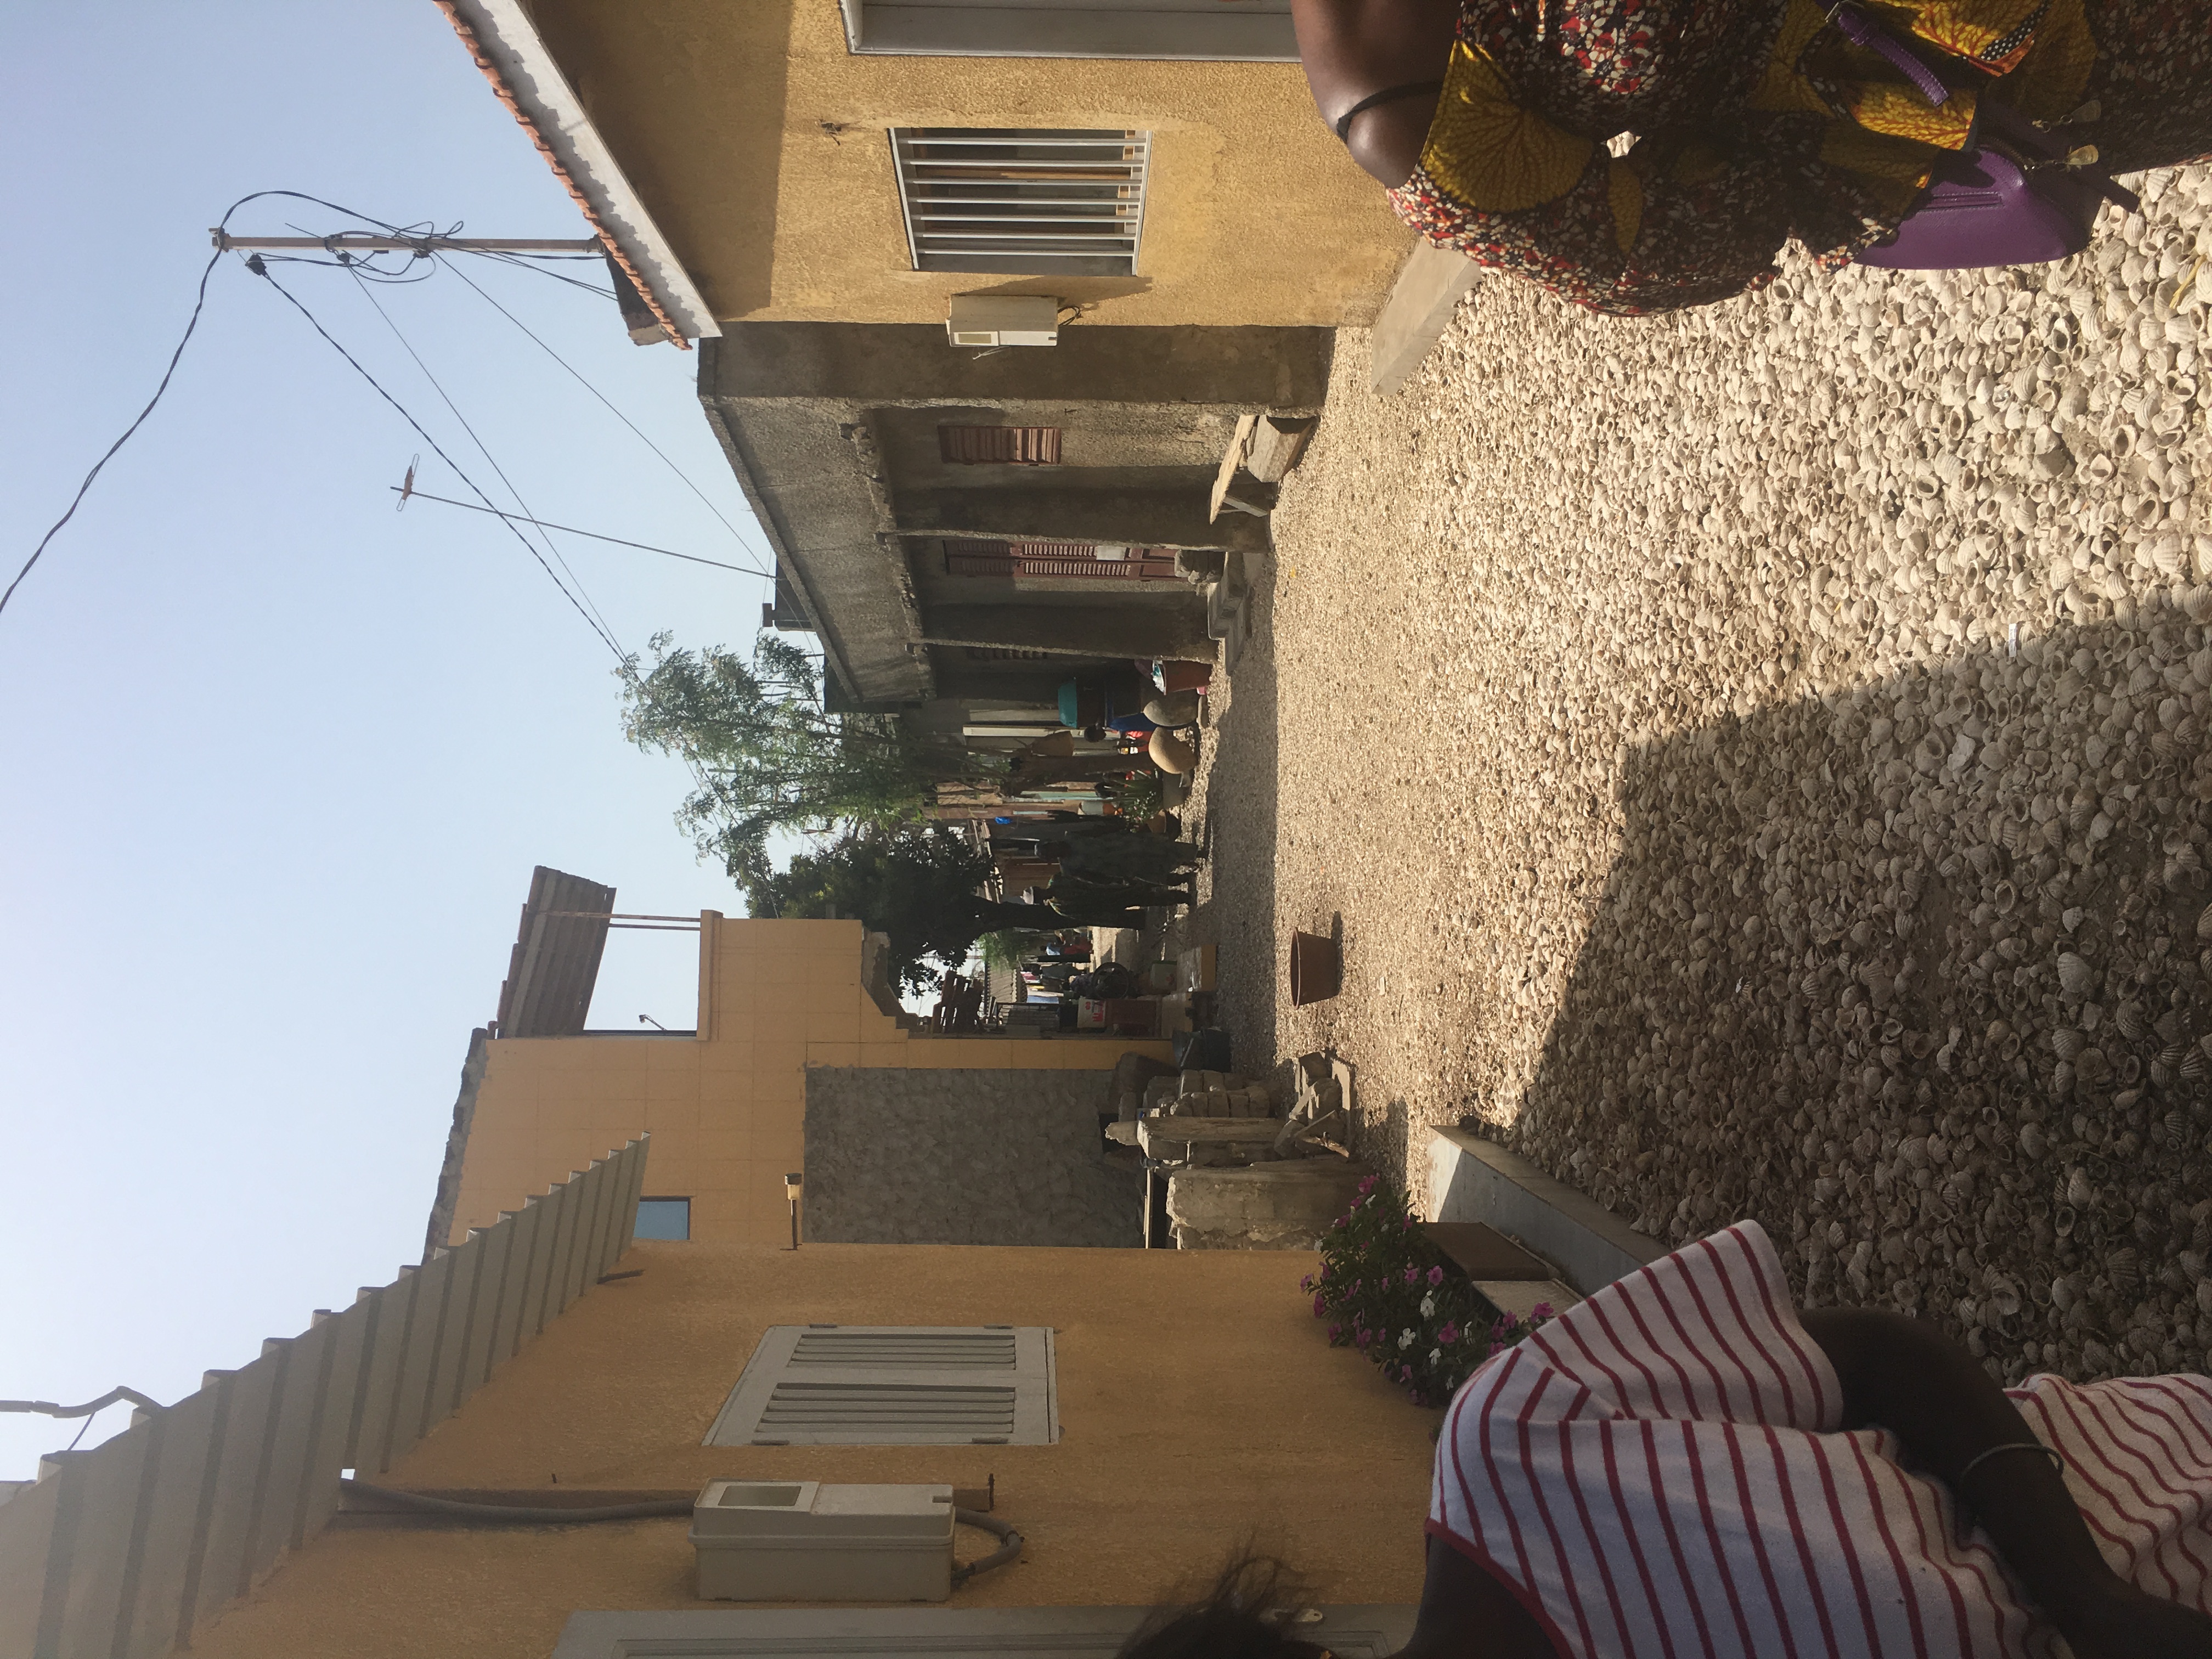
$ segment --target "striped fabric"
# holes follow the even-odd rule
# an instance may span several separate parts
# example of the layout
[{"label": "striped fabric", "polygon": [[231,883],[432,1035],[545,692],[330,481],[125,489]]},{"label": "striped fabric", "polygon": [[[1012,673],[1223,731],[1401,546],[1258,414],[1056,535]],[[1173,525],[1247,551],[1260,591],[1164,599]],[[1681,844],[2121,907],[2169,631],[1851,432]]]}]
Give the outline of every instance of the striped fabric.
[{"label": "striped fabric", "polygon": [[[1978,1530],[1962,1536],[1947,1487],[1905,1469],[1897,1438],[1880,1429],[1842,1433],[1839,1379],[1798,1321],[1774,1247],[1757,1223],[1746,1222],[1679,1250],[1596,1293],[1474,1374],[1453,1402],[1438,1445],[1429,1528],[1493,1574],[1539,1619],[1560,1653],[1579,1659],[1827,1659],[1827,1656],[2031,1656],[2062,1659],[2068,1650]],[[2196,1376],[2136,1378],[2080,1387],[2045,1376],[2012,1393],[2028,1422],[2067,1459],[2069,1486],[2112,1565],[2151,1594],[2212,1610],[2212,1382]]]}]

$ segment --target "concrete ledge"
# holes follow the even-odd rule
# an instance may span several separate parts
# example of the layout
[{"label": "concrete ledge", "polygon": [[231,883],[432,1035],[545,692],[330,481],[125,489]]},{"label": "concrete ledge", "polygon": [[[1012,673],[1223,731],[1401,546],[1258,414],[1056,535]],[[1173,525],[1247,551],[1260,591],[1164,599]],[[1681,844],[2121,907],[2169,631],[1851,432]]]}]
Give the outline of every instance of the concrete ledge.
[{"label": "concrete ledge", "polygon": [[1422,241],[1413,246],[1370,332],[1370,387],[1377,395],[1395,392],[1421,363],[1449,323],[1461,299],[1474,287],[1480,269],[1463,254]]},{"label": "concrete ledge", "polygon": [[1432,1221],[1484,1222],[1516,1238],[1559,1267],[1571,1287],[1585,1295],[1668,1253],[1668,1247],[1633,1229],[1583,1194],[1546,1175],[1531,1162],[1492,1142],[1456,1128],[1431,1130],[1426,1210]]}]

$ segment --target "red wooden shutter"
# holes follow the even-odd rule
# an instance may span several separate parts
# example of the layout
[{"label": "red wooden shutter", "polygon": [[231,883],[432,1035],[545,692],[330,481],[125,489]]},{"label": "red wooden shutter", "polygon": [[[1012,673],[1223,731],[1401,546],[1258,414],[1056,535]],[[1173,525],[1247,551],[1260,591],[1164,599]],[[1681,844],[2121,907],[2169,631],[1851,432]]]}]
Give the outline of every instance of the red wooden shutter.
[{"label": "red wooden shutter", "polygon": [[947,574],[1005,578],[1019,576],[1119,580],[1175,579],[1175,550],[1138,546],[1121,548],[1117,557],[1101,558],[1098,544],[1052,541],[1002,541],[947,539],[945,547]]},{"label": "red wooden shutter", "polygon": [[939,425],[940,458],[947,464],[1059,465],[1061,458],[1061,429],[1048,427]]}]

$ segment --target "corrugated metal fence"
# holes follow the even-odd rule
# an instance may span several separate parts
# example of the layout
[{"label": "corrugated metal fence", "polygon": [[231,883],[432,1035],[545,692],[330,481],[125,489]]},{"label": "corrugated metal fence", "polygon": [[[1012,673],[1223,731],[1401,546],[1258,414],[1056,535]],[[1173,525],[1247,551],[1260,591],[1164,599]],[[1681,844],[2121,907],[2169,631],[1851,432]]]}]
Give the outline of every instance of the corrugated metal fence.
[{"label": "corrugated metal fence", "polygon": [[266,1341],[261,1358],[240,1370],[210,1371],[202,1389],[92,1449],[48,1457],[40,1481],[0,1506],[0,1659],[160,1659],[265,1577],[286,1553],[318,1533],[338,1505],[342,1470],[368,1480],[391,1468],[480,1386],[495,1368],[611,1268],[631,1241],[647,1146],[642,1137],[382,1288],[364,1291],[343,1313],[321,1313],[303,1335]]}]

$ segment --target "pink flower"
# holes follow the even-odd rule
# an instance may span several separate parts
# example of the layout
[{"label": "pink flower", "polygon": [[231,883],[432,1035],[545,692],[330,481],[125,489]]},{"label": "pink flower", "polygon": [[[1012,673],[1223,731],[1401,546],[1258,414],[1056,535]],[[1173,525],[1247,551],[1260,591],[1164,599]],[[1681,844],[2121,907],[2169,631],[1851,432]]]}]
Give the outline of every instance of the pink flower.
[{"label": "pink flower", "polygon": [[1311,1274],[1302,1277],[1299,1284],[1302,1291],[1311,1291],[1314,1287],[1314,1279]]},{"label": "pink flower", "polygon": [[1404,1282],[1409,1285],[1418,1283],[1419,1276],[1419,1270],[1417,1266],[1408,1266],[1404,1272]]},{"label": "pink flower", "polygon": [[1413,1368],[1408,1364],[1401,1367],[1400,1379],[1402,1382],[1410,1384],[1413,1382],[1414,1376]]},{"label": "pink flower", "polygon": [[1427,1275],[1427,1282],[1432,1287],[1439,1286],[1443,1284],[1445,1275],[1440,1265],[1431,1268]]},{"label": "pink flower", "polygon": [[1320,1267],[1317,1277],[1321,1279],[1326,1281],[1330,1276],[1330,1265],[1324,1261]]},{"label": "pink flower", "polygon": [[1529,1316],[1532,1321],[1547,1320],[1555,1316],[1554,1309],[1547,1303],[1539,1303],[1531,1308]]},{"label": "pink flower", "polygon": [[1376,1187],[1378,1177],[1372,1174],[1360,1180],[1356,1190],[1363,1195],[1370,1193]]},{"label": "pink flower", "polygon": [[1371,1334],[1364,1328],[1355,1328],[1354,1335],[1355,1346],[1364,1351],[1368,1346],[1371,1338]]},{"label": "pink flower", "polygon": [[1455,1322],[1448,1321],[1437,1332],[1437,1339],[1440,1345],[1448,1346],[1456,1343],[1460,1340],[1461,1332]]},{"label": "pink flower", "polygon": [[1328,1340],[1333,1346],[1340,1343],[1343,1335],[1343,1328],[1340,1323],[1333,1323],[1328,1328],[1327,1335]]},{"label": "pink flower", "polygon": [[1319,1317],[1324,1316],[1326,1312],[1325,1297],[1320,1294],[1316,1294],[1313,1299],[1313,1307],[1315,1316]]}]

